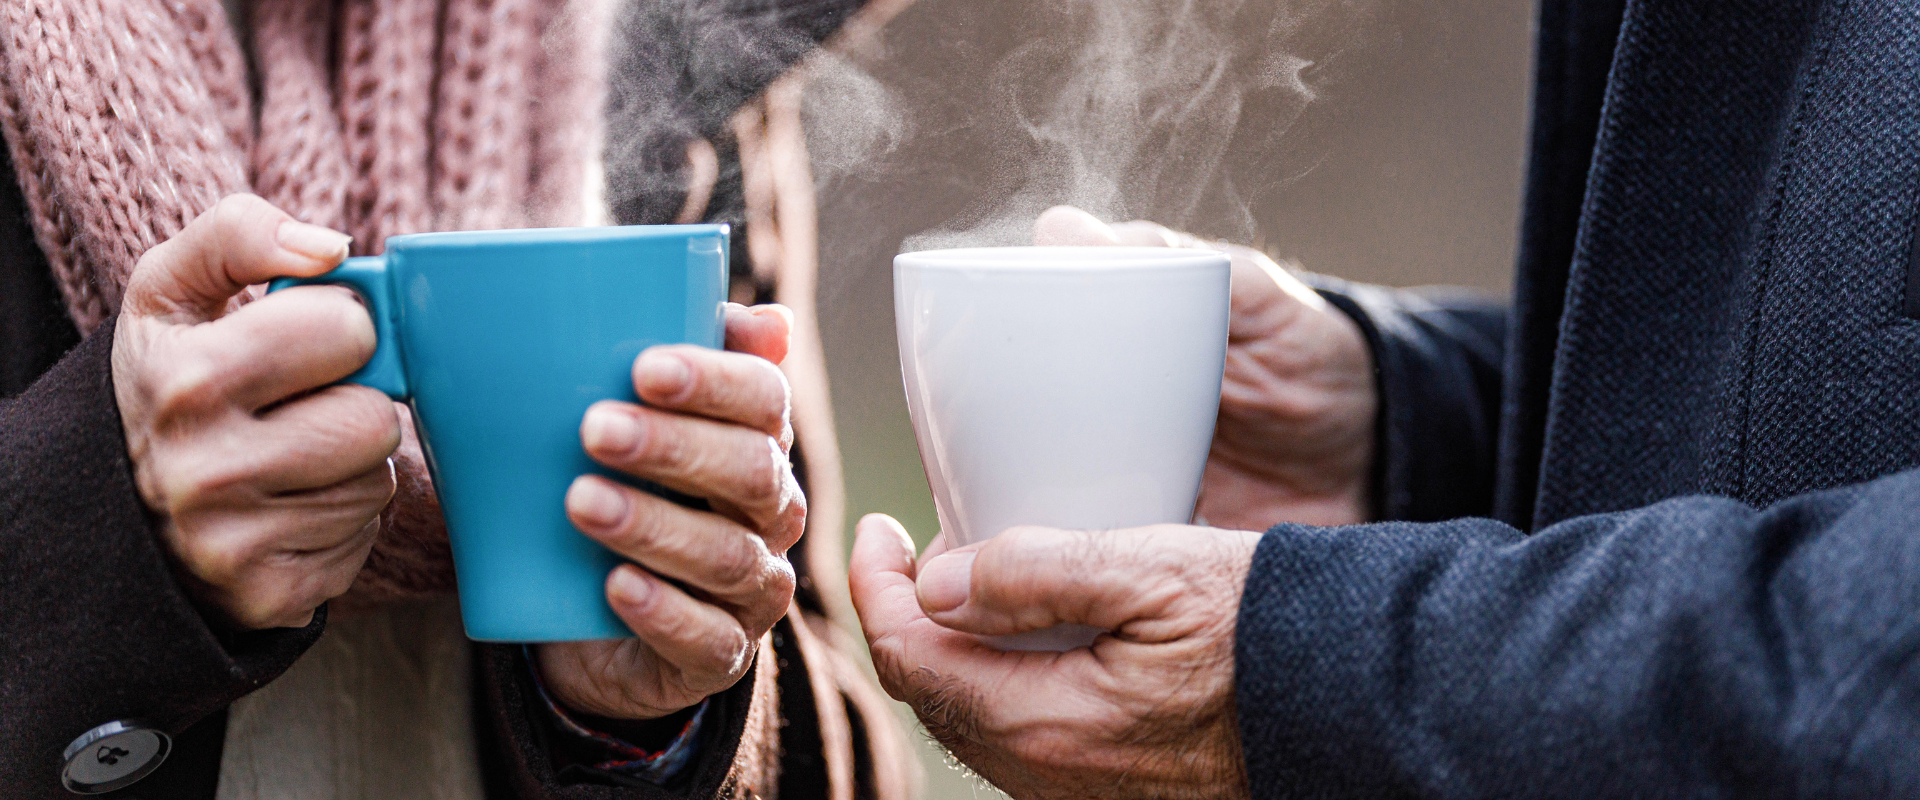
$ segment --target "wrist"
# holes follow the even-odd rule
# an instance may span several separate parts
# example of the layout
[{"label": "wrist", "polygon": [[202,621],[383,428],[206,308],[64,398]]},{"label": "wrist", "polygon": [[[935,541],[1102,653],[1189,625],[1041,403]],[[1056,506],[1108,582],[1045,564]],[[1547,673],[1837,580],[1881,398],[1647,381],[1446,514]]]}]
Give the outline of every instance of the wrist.
[{"label": "wrist", "polygon": [[526,651],[524,664],[539,702],[535,704],[556,734],[554,755],[557,764],[573,764],[593,770],[636,777],[661,785],[674,778],[696,757],[709,702],[705,700],[664,716],[642,720],[605,717],[581,712],[559,702],[551,692],[532,653]]},{"label": "wrist", "polygon": [[1327,482],[1305,491],[1295,487],[1313,484],[1245,469],[1216,453],[1206,466],[1197,517],[1209,526],[1236,530],[1263,531],[1276,524],[1293,523],[1327,527],[1365,523],[1371,519],[1370,483],[1367,469],[1351,479]]},{"label": "wrist", "polygon": [[560,704],[559,711],[582,729],[619,741],[650,753],[664,751],[689,730],[689,724],[704,706],[702,702],[661,717],[646,719],[622,719],[591,714]]}]

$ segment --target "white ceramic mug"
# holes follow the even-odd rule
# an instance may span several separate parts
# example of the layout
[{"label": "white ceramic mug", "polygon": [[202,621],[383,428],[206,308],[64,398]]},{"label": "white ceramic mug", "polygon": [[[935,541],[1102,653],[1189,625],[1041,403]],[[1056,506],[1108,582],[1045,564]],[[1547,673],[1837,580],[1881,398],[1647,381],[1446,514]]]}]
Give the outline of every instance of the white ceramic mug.
[{"label": "white ceramic mug", "polygon": [[[1228,332],[1230,269],[1226,254],[1196,249],[1108,247],[1027,247],[925,251],[897,255],[894,270],[897,330],[906,396],[942,528],[956,547],[979,542],[1020,524],[1096,531],[1191,520],[1218,410]],[[1062,650],[1089,644],[1100,631],[1078,625],[994,639],[999,647],[1021,650]]]}]

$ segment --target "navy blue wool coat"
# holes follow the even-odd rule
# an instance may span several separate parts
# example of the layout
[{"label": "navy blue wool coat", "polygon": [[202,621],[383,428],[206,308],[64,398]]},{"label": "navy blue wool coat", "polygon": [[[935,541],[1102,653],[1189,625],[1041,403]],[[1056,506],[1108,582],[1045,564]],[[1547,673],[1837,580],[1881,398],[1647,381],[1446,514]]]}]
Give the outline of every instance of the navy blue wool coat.
[{"label": "navy blue wool coat", "polygon": [[1383,523],[1339,529],[1276,526],[1259,545],[1238,620],[1237,701],[1254,797],[1920,797],[1920,459],[1920,291],[1913,262],[1920,205],[1920,3],[1853,0],[1547,0],[1540,11],[1535,119],[1516,296],[1509,311],[1337,283],[1323,289],[1369,333],[1382,389],[1376,511]]}]

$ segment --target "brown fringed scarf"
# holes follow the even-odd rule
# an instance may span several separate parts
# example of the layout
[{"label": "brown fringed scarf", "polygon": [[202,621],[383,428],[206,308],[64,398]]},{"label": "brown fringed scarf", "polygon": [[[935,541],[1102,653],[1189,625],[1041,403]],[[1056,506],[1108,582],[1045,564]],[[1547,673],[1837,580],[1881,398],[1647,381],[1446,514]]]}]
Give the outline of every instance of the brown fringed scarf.
[{"label": "brown fringed scarf", "polygon": [[[0,0],[0,126],[20,177],[38,243],[48,258],[73,320],[85,334],[116,313],[128,274],[140,256],[227,194],[253,190],[299,219],[352,233],[356,254],[378,253],[386,236],[411,232],[583,223],[602,120],[599,40],[607,4],[588,0],[249,0],[254,87],[250,92],[248,63],[219,0]],[[385,530],[350,597],[370,601],[438,594],[452,589],[451,560],[417,447],[410,438],[400,453],[401,497],[388,508]]]}]

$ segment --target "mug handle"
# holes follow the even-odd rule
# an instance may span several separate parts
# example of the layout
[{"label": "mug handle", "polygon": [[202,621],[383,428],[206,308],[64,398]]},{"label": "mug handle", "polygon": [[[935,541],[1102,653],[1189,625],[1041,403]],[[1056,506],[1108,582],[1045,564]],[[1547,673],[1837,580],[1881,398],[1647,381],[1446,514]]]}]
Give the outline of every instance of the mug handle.
[{"label": "mug handle", "polygon": [[365,302],[374,323],[377,341],[375,350],[368,363],[343,381],[367,386],[383,392],[396,401],[408,400],[410,392],[403,372],[393,312],[394,308],[384,256],[349,258],[333,270],[317,276],[302,278],[278,278],[269,283],[268,294],[295,286],[314,285],[340,285],[355,291]]}]

